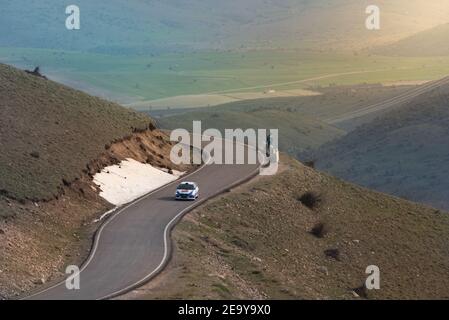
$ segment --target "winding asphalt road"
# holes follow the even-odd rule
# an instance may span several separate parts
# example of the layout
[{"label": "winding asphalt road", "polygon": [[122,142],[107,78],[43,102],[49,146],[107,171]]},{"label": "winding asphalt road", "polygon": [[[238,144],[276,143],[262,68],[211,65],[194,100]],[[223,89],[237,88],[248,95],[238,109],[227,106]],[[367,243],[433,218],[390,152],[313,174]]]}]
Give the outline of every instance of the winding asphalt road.
[{"label": "winding asphalt road", "polygon": [[178,180],[151,193],[119,210],[106,221],[98,231],[90,257],[81,269],[80,278],[80,290],[67,290],[64,281],[25,299],[48,300],[88,300],[112,298],[129,291],[141,285],[150,280],[161,271],[169,260],[171,248],[170,241],[170,231],[182,216],[206,200],[256,175],[259,171],[259,166],[247,164],[239,165],[225,165],[207,164],[192,174],[181,179],[198,182],[200,189],[200,199],[195,202],[182,202],[174,201],[174,195]]}]

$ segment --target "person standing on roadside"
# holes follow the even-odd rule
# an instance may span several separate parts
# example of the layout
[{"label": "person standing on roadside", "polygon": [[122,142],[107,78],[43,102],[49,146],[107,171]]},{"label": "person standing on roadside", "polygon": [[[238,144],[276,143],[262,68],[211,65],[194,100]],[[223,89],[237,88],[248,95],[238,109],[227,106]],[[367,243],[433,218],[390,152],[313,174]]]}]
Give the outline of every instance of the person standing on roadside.
[{"label": "person standing on roadside", "polygon": [[268,134],[266,141],[266,156],[268,157],[270,156],[270,152],[272,143],[272,138],[271,134]]}]

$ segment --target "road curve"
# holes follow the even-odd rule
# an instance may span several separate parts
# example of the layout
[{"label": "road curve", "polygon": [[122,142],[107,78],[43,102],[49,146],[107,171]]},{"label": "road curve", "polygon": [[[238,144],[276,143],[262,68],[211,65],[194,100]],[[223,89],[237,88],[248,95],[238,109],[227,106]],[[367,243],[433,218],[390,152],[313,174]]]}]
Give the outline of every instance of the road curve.
[{"label": "road curve", "polygon": [[195,202],[182,202],[174,201],[174,194],[178,182],[171,183],[139,199],[116,212],[98,230],[90,257],[82,267],[80,275],[80,290],[68,290],[63,282],[31,295],[24,299],[43,300],[86,300],[109,299],[129,291],[141,285],[150,280],[162,270],[168,262],[171,254],[170,231],[182,216],[200,204],[231,187],[248,180],[259,172],[259,165],[255,164],[227,165],[207,164],[183,179],[197,182],[200,187],[200,199]]}]

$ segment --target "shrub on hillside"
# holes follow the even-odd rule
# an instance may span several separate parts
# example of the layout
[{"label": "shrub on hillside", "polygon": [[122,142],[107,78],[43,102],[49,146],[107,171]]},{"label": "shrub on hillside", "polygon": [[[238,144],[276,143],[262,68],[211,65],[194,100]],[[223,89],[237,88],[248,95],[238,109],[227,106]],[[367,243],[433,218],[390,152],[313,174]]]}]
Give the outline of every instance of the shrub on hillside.
[{"label": "shrub on hillside", "polygon": [[318,238],[323,238],[327,232],[326,228],[324,224],[324,223],[319,222],[321,223],[316,224],[310,231],[311,234]]},{"label": "shrub on hillside", "polygon": [[309,160],[311,161],[306,161],[305,160],[304,165],[313,169],[315,168],[315,165],[316,161],[314,160]]},{"label": "shrub on hillside", "polygon": [[314,192],[307,192],[297,199],[302,203],[302,204],[310,209],[314,209],[319,206],[319,205],[322,201],[322,197],[318,194]]},{"label": "shrub on hillside", "polygon": [[328,249],[324,251],[325,256],[331,258],[336,259],[334,260],[340,261],[340,253],[339,249]]},{"label": "shrub on hillside", "polygon": [[151,122],[150,121],[148,129],[151,131],[154,131],[156,128],[155,124]]},{"label": "shrub on hillside", "polygon": [[39,152],[35,151],[31,152],[30,154],[32,157],[37,159],[41,157],[40,156]]},{"label": "shrub on hillside", "polygon": [[31,75],[39,77],[44,79],[47,80],[47,77],[41,74],[40,69],[40,68],[38,65],[33,71],[29,70],[25,70],[25,72]]}]

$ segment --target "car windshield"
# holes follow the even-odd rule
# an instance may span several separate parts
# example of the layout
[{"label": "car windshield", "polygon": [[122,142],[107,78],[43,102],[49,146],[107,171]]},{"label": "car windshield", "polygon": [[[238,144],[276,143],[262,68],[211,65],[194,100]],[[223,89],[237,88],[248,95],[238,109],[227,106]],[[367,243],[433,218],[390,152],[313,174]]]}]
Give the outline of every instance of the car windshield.
[{"label": "car windshield", "polygon": [[191,184],[180,184],[178,187],[178,189],[190,190],[194,190],[195,188],[195,186]]}]

